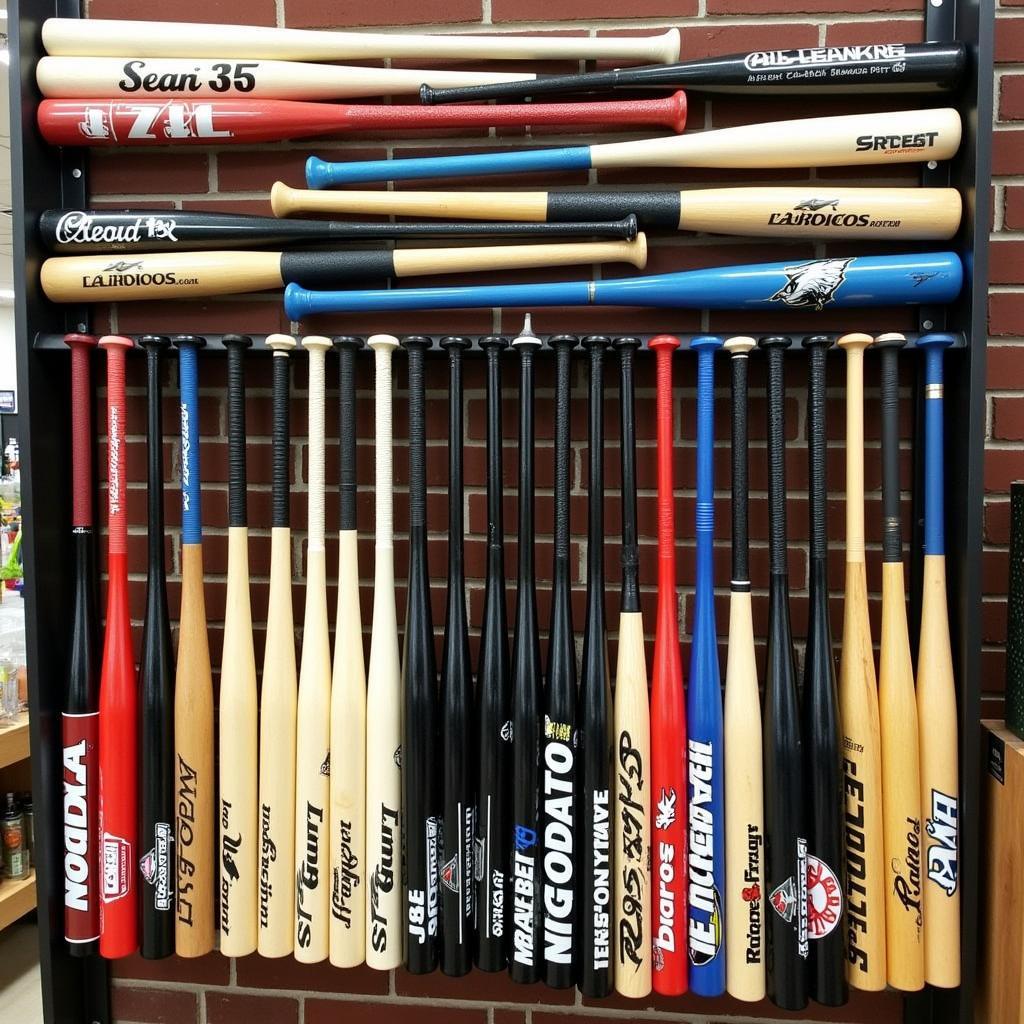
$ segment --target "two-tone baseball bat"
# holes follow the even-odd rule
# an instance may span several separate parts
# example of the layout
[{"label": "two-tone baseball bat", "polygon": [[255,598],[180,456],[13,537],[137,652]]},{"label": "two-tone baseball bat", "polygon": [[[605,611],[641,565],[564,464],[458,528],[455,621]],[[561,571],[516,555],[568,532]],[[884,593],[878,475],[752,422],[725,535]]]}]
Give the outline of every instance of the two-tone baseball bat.
[{"label": "two-tone baseball bat", "polygon": [[578,341],[573,335],[558,335],[548,340],[556,359],[554,462],[555,525],[547,677],[543,705],[543,733],[541,751],[541,795],[540,802],[543,971],[543,979],[550,988],[568,988],[577,981],[580,924],[576,900],[579,889],[579,830],[577,740],[578,723],[575,643],[572,622],[570,572],[570,399],[572,350]]},{"label": "two-tone baseball bat", "polygon": [[540,812],[542,725],[542,679],[535,578],[534,527],[534,356],[542,344],[531,328],[531,317],[527,313],[523,327],[511,344],[519,358],[518,531],[517,602],[512,654],[512,761],[509,905],[510,934],[508,944],[509,976],[517,983],[534,983],[542,977],[543,946],[541,821]]},{"label": "two-tone baseball bat", "polygon": [[511,690],[504,560],[503,489],[503,453],[501,372],[502,352],[509,347],[507,337],[488,336],[480,340],[486,356],[487,386],[487,563],[476,696],[478,746],[476,844],[484,865],[475,880],[477,917],[474,963],[483,970],[504,971],[508,962],[509,885],[511,798]]},{"label": "two-tone baseball bat", "polygon": [[589,360],[587,599],[578,705],[580,767],[578,773],[580,907],[579,912],[579,989],[584,996],[601,997],[611,994],[615,975],[612,955],[613,895],[612,799],[614,795],[612,769],[612,712],[606,636],[604,553],[604,360],[611,339],[596,334],[582,340]]},{"label": "two-tone baseball bat", "polygon": [[656,400],[658,507],[658,601],[650,705],[651,743],[651,798],[653,802],[653,827],[651,845],[651,871],[656,887],[652,895],[652,951],[654,991],[664,995],[678,995],[687,991],[687,786],[686,725],[679,629],[679,611],[676,584],[676,566],[673,467],[674,435],[674,406],[672,392],[672,357],[680,342],[674,336],[660,335],[648,344],[656,356]]},{"label": "two-tone baseball bat", "polygon": [[296,340],[287,334],[269,334],[265,344],[272,352],[272,477],[270,577],[265,646],[260,698],[258,799],[259,819],[258,953],[265,958],[290,955],[294,949],[295,896],[297,889],[294,854],[297,682],[293,605],[290,515],[290,355]]},{"label": "two-tone baseball bat", "polygon": [[959,255],[949,252],[870,257],[826,258],[794,263],[772,263],[699,270],[629,278],[551,283],[315,292],[293,284],[285,289],[285,313],[292,321],[322,313],[489,307],[610,305],[749,310],[754,312],[775,309],[821,310],[827,308],[897,305],[953,301],[961,291],[963,270]]},{"label": "two-tone baseball bat", "polygon": [[128,592],[127,546],[126,351],[134,346],[130,339],[120,336],[104,336],[98,341],[107,359],[107,441],[108,561],[107,604],[99,699],[99,856],[100,862],[99,953],[106,958],[118,958],[134,953],[138,945],[138,697]]},{"label": "two-tone baseball bat", "polygon": [[613,864],[614,879],[613,966],[615,990],[626,997],[642,998],[651,992],[651,943],[650,720],[645,647],[639,587],[639,553],[637,530],[634,357],[641,343],[637,337],[620,337],[613,342],[620,359],[620,446],[622,481],[622,582],[618,628],[618,653],[615,671],[612,750],[615,781]]},{"label": "two-tone baseball bat", "polygon": [[942,108],[800,119],[731,127],[678,136],[586,146],[510,151],[490,151],[484,154],[328,163],[312,155],[306,162],[306,181],[311,189],[354,183],[549,171],[662,167],[718,168],[782,168],[892,164],[947,159],[958,151],[962,121],[954,108]]},{"label": "two-tone baseball bat", "polygon": [[695,338],[689,346],[697,352],[697,459],[695,536],[696,544],[695,606],[687,703],[688,765],[688,908],[687,925],[689,965],[688,988],[697,995],[718,996],[726,990],[726,961],[722,896],[725,884],[725,836],[723,715],[714,598],[714,352],[724,344],[720,337],[706,335]]},{"label": "two-tone baseball bat", "polygon": [[173,705],[174,659],[167,606],[164,519],[161,354],[171,344],[167,337],[146,334],[138,342],[145,351],[147,367],[147,596],[139,671],[139,732],[140,954],[146,959],[158,959],[174,953],[174,872]]},{"label": "two-tone baseball bat", "polygon": [[97,844],[99,840],[98,727],[100,670],[93,505],[93,443],[91,416],[92,397],[90,355],[98,343],[95,335],[67,334],[64,340],[70,351],[70,381],[72,513],[71,518],[74,559],[74,601],[66,691],[62,722],[64,862],[64,935],[70,953],[81,957],[97,953],[99,933],[99,862]]},{"label": "two-tone baseball bat", "polygon": [[[400,215],[422,217],[455,217],[497,221],[553,223],[573,222],[583,218],[622,218],[635,214],[641,229],[678,230],[779,238],[951,238],[959,228],[963,202],[956,188],[880,188],[830,187],[818,181],[804,186],[755,186],[681,191],[604,189],[581,191],[416,191],[295,189],[279,181],[271,187],[271,205],[278,218],[298,213]],[[86,232],[73,221],[63,233],[72,237]],[[46,223],[48,238],[52,232],[48,219]]]},{"label": "two-tone baseball bat", "polygon": [[880,382],[883,525],[882,596],[882,628],[879,657],[878,697],[881,750],[887,983],[898,990],[915,991],[924,986],[924,963],[921,856],[923,838],[921,828],[921,786],[917,706],[906,607],[901,520],[899,401],[899,351],[907,344],[904,334],[890,333],[878,336],[872,346],[880,352]]},{"label": "two-tone baseball bat", "polygon": [[205,600],[203,566],[198,381],[198,352],[206,340],[196,335],[179,335],[173,339],[179,355],[181,496],[182,500],[181,597],[175,683],[174,713],[177,892],[176,906],[175,951],[179,957],[199,957],[213,950],[215,935],[214,912],[216,881],[214,854],[216,835],[214,757],[214,703]]},{"label": "two-tone baseball bat", "polygon": [[867,334],[853,333],[842,336],[837,343],[846,351],[846,573],[843,634],[839,686],[845,796],[847,959],[847,979],[854,988],[876,991],[886,987],[885,913],[881,759],[878,697],[866,582],[864,526],[864,462],[863,353],[874,340]]},{"label": "two-tone baseball bat", "polygon": [[40,271],[41,286],[49,299],[56,302],[130,301],[163,298],[185,298],[273,289],[292,282],[307,287],[328,287],[350,282],[426,275],[624,261],[642,269],[647,259],[646,237],[641,233],[632,240],[521,245],[369,251],[251,252],[229,251],[137,253],[126,258],[115,255],[68,256],[47,258]]},{"label": "two-tone baseball bat", "polygon": [[366,812],[366,679],[359,595],[356,462],[357,444],[355,381],[356,357],[363,344],[360,338],[343,336],[333,339],[339,351],[339,553],[334,657],[331,686],[330,723],[330,750],[337,751],[330,774],[329,847],[331,881],[329,939],[329,958],[334,967],[355,967],[365,960]]},{"label": "two-tone baseball bat", "polygon": [[[141,210],[55,209],[42,212],[37,226],[41,240],[48,250],[63,254],[174,251],[235,248],[242,249],[350,241],[434,237],[590,236],[633,239],[637,232],[636,216],[628,215],[615,220],[566,223],[465,222],[385,223],[306,220],[283,221],[275,218],[217,212]],[[905,190],[909,202],[924,190]],[[958,197],[956,190],[940,190]],[[325,193],[315,192],[311,195],[321,198]],[[303,196],[304,190],[289,190]]]},{"label": "two-tone baseball bat", "polygon": [[845,861],[843,807],[844,796],[843,755],[840,745],[839,707],[832,633],[829,614],[827,508],[826,356],[832,341],[826,336],[810,336],[805,343],[808,355],[808,402],[807,425],[809,472],[810,559],[809,616],[801,704],[805,824],[808,847],[808,933],[810,941],[807,977],[809,997],[822,1005],[838,1006],[848,999],[845,971],[844,868]]},{"label": "two-tone baseball bat", "polygon": [[295,868],[296,879],[295,928],[295,957],[298,962],[315,963],[327,959],[329,951],[330,894],[329,889],[329,840],[326,823],[330,800],[331,704],[331,657],[327,606],[325,528],[325,444],[326,352],[333,346],[329,338],[309,335],[300,342],[309,354],[308,417],[309,466],[307,512],[306,598],[298,684],[296,725]]},{"label": "two-tone baseball bat", "polygon": [[407,354],[409,437],[409,566],[402,666],[402,809],[403,813],[405,901],[405,967],[412,974],[426,974],[436,969],[439,960],[441,931],[440,850],[442,823],[441,782],[441,737],[439,719],[439,697],[430,593],[426,512],[426,427],[425,358],[432,339],[413,335],[402,342]]},{"label": "two-tone baseball bat", "polygon": [[765,847],[764,869],[765,889],[766,991],[773,1004],[790,1011],[803,1009],[807,1002],[806,960],[809,954],[807,893],[808,865],[802,778],[803,760],[795,666],[790,623],[786,510],[784,404],[785,400],[784,355],[792,340],[786,337],[772,336],[760,340],[767,362],[769,496],[769,615],[763,724]]},{"label": "two-tone baseball bat", "polygon": [[764,914],[771,913],[764,889],[764,818],[761,702],[754,642],[749,561],[749,465],[748,388],[749,352],[757,346],[754,338],[738,335],[727,340],[724,347],[730,354],[732,409],[731,459],[732,490],[731,571],[727,670],[724,701],[726,874],[724,905],[726,928],[726,986],[731,997],[747,1002],[757,1002],[765,997]]},{"label": "two-tone baseball bat", "polygon": [[917,683],[917,700],[920,742],[923,837],[922,866],[925,966],[925,980],[932,986],[951,988],[960,985],[959,760],[956,688],[950,642],[948,600],[945,574],[943,370],[943,351],[955,341],[954,335],[933,333],[917,340],[924,352],[925,420],[925,541]]},{"label": "two-tone baseball bat", "polygon": [[533,80],[447,88],[425,84],[419,92],[424,103],[444,103],[494,99],[515,99],[565,93],[591,93],[634,88],[683,88],[702,91],[783,94],[854,92],[932,92],[955,88],[963,75],[968,57],[965,44],[928,42],[919,44],[887,43],[758,51],[706,57],[656,66],[562,75],[538,76]]},{"label": "two-tone baseball bat", "polygon": [[257,944],[258,841],[258,739],[256,674],[252,627],[248,551],[244,352],[253,342],[247,335],[227,334],[222,338],[227,351],[228,403],[229,520],[227,589],[219,692],[219,794],[218,849],[220,953],[237,958],[255,952]]},{"label": "two-tone baseball bat", "polygon": [[392,354],[399,342],[394,336],[379,334],[367,339],[375,358],[375,550],[374,595],[370,654],[367,675],[366,728],[366,883],[365,898],[367,966],[377,970],[393,970],[403,961],[401,854],[403,849],[401,756],[402,728],[401,679],[395,599],[393,536],[392,371]]},{"label": "two-tone baseball bat", "polygon": [[614,36],[460,35],[322,31],[271,27],[128,20],[80,20],[76,18],[49,18],[43,23],[43,46],[50,55],[119,55],[202,57],[236,57],[332,61],[381,57],[401,59],[425,56],[432,60],[445,59],[540,60],[552,59],[619,60],[627,62],[674,61],[679,57],[680,37],[676,28],[654,36]]}]

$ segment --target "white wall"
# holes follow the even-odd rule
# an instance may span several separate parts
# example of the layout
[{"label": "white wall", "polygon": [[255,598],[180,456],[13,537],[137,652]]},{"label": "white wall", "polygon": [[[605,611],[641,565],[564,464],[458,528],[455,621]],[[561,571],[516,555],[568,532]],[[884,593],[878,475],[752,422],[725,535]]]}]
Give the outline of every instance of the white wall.
[{"label": "white wall", "polygon": [[15,351],[15,331],[14,310],[13,306],[0,304],[0,390],[17,390]]}]

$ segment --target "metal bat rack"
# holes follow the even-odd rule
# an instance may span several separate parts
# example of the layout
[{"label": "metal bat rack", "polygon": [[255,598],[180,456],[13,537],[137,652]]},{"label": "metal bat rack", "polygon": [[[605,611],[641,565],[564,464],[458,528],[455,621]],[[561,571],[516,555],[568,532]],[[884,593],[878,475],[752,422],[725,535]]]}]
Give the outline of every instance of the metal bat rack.
[{"label": "metal bat rack", "polygon": [[[66,331],[88,329],[88,310],[48,304],[38,285],[38,267],[43,257],[35,231],[36,215],[45,208],[83,206],[86,198],[84,157],[76,151],[59,152],[43,144],[33,123],[39,96],[33,76],[41,52],[40,28],[45,17],[79,17],[77,0],[9,0],[15,294],[24,514],[28,526],[24,540],[33,785],[39,835],[47,840],[37,848],[40,940],[44,1013],[48,1024],[106,1024],[110,1019],[107,966],[98,959],[74,959],[66,953],[62,935],[62,788],[60,713],[67,662],[67,629],[71,608],[71,547],[65,512],[70,508],[69,363],[59,340]],[[966,216],[956,246],[963,255],[968,279],[961,299],[949,309],[921,309],[920,327],[959,331],[962,343],[947,355],[947,558],[952,640],[958,682],[961,767],[962,988],[951,991],[930,990],[904,999],[905,1022],[972,1022],[977,952],[979,820],[980,621],[983,448],[992,75],[993,0],[924,0],[927,40],[965,40],[973,56],[973,75],[957,99],[966,133],[959,155],[952,162],[924,170],[923,184],[957,186],[965,198]],[[814,329],[809,316],[792,335],[798,342]],[[919,593],[920,565],[912,565],[911,593]],[[221,348],[219,334],[208,335],[212,348]]]}]

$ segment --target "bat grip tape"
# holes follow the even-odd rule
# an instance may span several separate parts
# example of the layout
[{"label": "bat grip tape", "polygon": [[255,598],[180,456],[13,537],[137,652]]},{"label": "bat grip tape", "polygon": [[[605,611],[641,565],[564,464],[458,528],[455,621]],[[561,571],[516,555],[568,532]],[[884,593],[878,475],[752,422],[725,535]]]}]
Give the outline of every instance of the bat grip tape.
[{"label": "bat grip tape", "polygon": [[749,359],[745,355],[731,357],[732,385],[732,434],[731,439],[732,487],[732,579],[734,586],[742,584],[749,590],[749,535],[748,514],[749,501],[748,430],[748,375]]},{"label": "bat grip tape", "polygon": [[239,340],[239,336],[229,336],[224,339],[227,350],[229,492],[229,527],[243,527],[247,525],[246,507],[245,394],[243,359],[244,343]]},{"label": "bat grip tape", "polygon": [[409,431],[409,511],[411,532],[423,532],[426,524],[425,493],[425,394],[424,369],[425,349],[431,343],[429,338],[406,338],[404,343],[408,354],[407,366]]},{"label": "bat grip tape", "polygon": [[352,344],[342,344],[339,355],[339,399],[340,407],[339,432],[340,530],[345,531],[356,530],[356,458],[355,379],[356,350]]},{"label": "bat grip tape", "polygon": [[198,413],[198,355],[195,345],[186,344],[179,347],[179,381],[181,401],[181,448],[182,530],[182,543],[190,545],[201,543],[201,506]]},{"label": "bat grip tape", "polygon": [[274,356],[272,360],[273,379],[272,460],[272,526],[277,527],[289,527],[289,461],[290,435],[289,412],[289,383],[290,361],[286,352]]},{"label": "bat grip tape", "polygon": [[109,551],[110,555],[123,555],[127,553],[127,530],[125,464],[126,450],[126,393],[125,389],[126,361],[123,348],[107,349],[108,437],[108,477]]},{"label": "bat grip tape", "polygon": [[550,341],[556,352],[555,462],[555,533],[554,554],[556,560],[569,558],[569,484],[570,462],[570,404],[571,347],[575,340],[556,338]]},{"label": "bat grip tape", "polygon": [[87,528],[93,526],[92,485],[91,390],[89,348],[75,343],[71,348],[71,401],[73,526]]},{"label": "bat grip tape", "polygon": [[810,498],[810,517],[811,525],[810,552],[812,559],[821,560],[827,558],[826,485],[826,455],[827,447],[825,423],[826,409],[826,349],[819,346],[811,346],[808,353],[809,369],[808,417],[809,431],[808,443]]},{"label": "bat grip tape", "polygon": [[623,573],[621,603],[623,612],[636,612],[640,611],[639,592],[639,559],[637,533],[634,360],[634,350],[640,339],[620,339],[620,441],[622,472],[622,549],[621,556]]},{"label": "bat grip tape", "polygon": [[772,575],[785,575],[787,570],[785,463],[784,380],[783,349],[770,347],[767,351],[768,399],[769,510],[769,551],[770,571]]}]

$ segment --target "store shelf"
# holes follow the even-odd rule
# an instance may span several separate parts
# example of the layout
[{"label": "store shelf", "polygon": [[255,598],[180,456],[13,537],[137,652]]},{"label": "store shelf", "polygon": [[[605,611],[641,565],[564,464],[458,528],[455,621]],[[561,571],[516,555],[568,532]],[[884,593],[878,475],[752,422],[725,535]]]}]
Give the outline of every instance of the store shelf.
[{"label": "store shelf", "polygon": [[12,722],[0,722],[0,769],[27,759],[30,753],[29,726],[28,712],[24,711]]},{"label": "store shelf", "polygon": [[36,907],[37,900],[35,871],[32,871],[26,879],[13,881],[8,879],[0,879],[0,931]]}]

